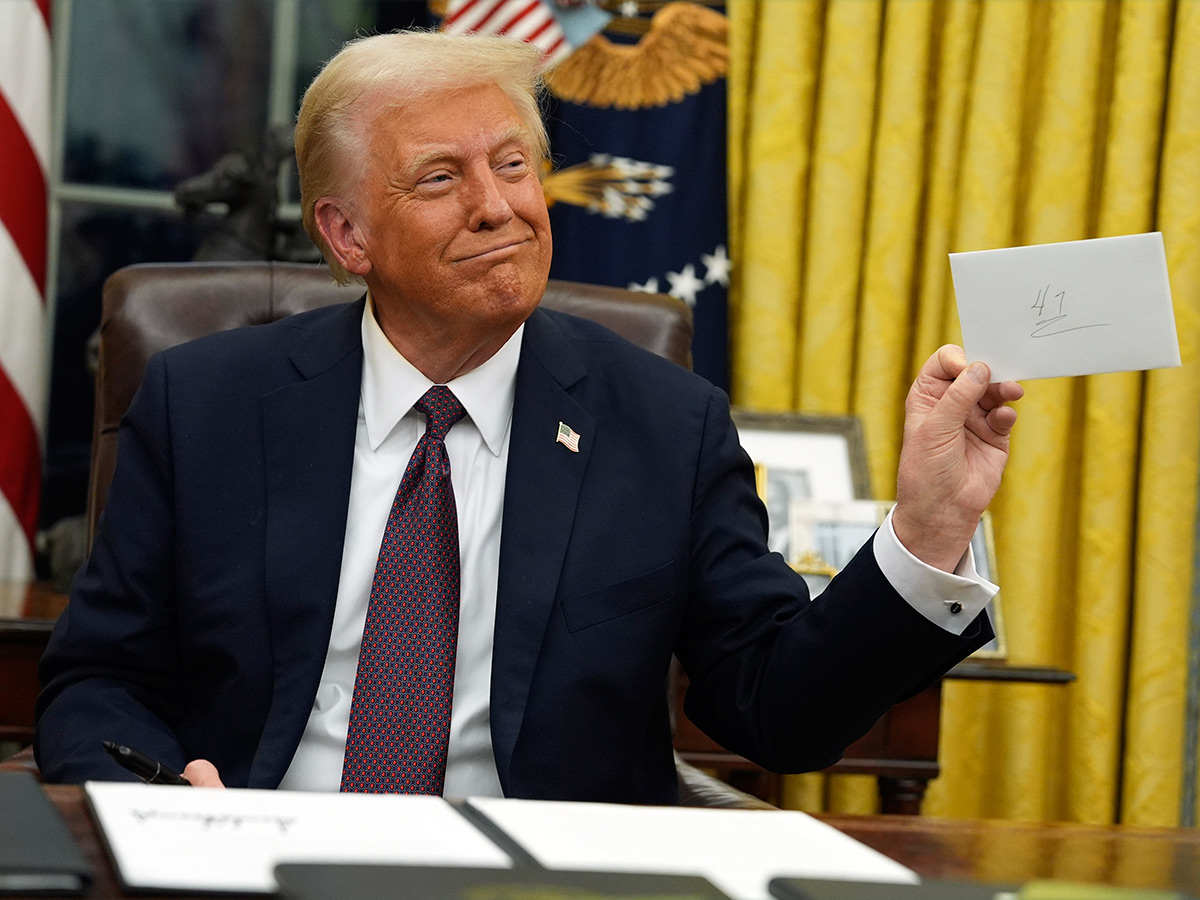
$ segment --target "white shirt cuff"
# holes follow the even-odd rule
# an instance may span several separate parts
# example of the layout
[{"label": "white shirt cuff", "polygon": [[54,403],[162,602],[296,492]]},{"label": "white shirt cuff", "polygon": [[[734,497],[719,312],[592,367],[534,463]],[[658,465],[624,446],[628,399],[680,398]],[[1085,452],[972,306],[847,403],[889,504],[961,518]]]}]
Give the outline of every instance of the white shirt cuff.
[{"label": "white shirt cuff", "polygon": [[876,533],[873,542],[874,555],[883,575],[906,602],[930,621],[947,631],[961,635],[1000,589],[976,572],[972,549],[969,545],[953,574],[931,567],[911,554],[902,544],[895,534],[892,523],[893,507]]}]

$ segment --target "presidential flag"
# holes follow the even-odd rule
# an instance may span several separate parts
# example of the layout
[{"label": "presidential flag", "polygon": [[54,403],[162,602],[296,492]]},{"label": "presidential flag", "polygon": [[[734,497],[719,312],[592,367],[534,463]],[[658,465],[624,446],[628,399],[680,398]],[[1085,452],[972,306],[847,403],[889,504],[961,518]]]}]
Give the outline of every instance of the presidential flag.
[{"label": "presidential flag", "polygon": [[726,178],[726,88],[728,23],[721,8],[679,0],[666,3],[629,1],[611,5],[619,13],[604,30],[547,74],[553,102],[548,117],[555,171],[545,179],[555,243],[551,277],[674,295],[689,305],[694,314],[693,368],[719,386],[728,386],[727,303],[730,263],[727,251]]},{"label": "presidential flag", "polygon": [[48,193],[47,188],[50,154],[50,0],[3,0],[0,4],[0,581],[29,580],[33,575],[33,557],[41,479],[41,446],[44,430],[46,384],[45,361],[45,313]]},{"label": "presidential flag", "polygon": [[725,79],[728,63],[728,23],[722,5],[673,0],[450,0],[445,7],[444,31],[503,34],[533,42],[547,55],[545,68],[551,103],[547,116],[554,170],[544,180],[554,234],[552,277],[674,295],[688,304],[694,314],[693,369],[723,388],[728,386],[727,297],[731,263],[727,252]]}]

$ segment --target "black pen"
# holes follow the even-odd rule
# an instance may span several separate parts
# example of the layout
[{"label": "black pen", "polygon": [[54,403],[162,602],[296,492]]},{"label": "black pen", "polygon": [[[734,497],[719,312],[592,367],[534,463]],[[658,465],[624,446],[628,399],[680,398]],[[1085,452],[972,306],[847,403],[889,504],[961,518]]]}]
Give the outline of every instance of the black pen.
[{"label": "black pen", "polygon": [[149,784],[182,785],[191,785],[187,779],[164,766],[159,762],[131,748],[105,740],[101,744],[117,763]]}]

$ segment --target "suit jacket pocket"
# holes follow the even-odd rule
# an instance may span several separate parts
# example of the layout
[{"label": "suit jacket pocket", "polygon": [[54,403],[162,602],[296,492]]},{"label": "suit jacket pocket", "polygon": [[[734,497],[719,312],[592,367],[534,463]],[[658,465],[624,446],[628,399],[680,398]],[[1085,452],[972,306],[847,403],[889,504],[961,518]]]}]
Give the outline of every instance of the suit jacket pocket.
[{"label": "suit jacket pocket", "polygon": [[676,589],[676,562],[672,560],[652,571],[621,582],[561,600],[561,606],[568,631],[574,633],[590,627],[655,605],[674,596]]}]

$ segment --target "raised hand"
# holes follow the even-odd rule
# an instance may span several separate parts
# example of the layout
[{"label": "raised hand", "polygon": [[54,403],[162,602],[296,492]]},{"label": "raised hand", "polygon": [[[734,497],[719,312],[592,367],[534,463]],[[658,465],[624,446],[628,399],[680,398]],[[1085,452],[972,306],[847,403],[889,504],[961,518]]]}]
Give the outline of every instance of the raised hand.
[{"label": "raised hand", "polygon": [[915,556],[933,567],[952,572],[968,546],[980,518],[999,486],[1008,455],[1009,435],[1016,420],[1016,411],[1007,405],[1023,396],[1023,389],[1014,381],[991,384],[988,366],[979,362],[968,365],[962,348],[947,344],[936,351],[924,365],[906,397],[904,437],[897,479],[897,501],[892,524],[901,543]]}]

